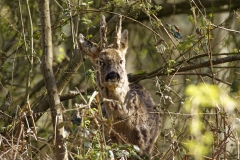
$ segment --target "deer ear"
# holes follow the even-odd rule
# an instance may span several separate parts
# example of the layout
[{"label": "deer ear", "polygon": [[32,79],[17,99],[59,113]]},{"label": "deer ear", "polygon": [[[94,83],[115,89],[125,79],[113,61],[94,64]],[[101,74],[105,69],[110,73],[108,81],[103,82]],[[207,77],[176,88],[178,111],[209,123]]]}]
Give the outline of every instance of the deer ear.
[{"label": "deer ear", "polygon": [[80,43],[82,48],[87,55],[91,57],[92,60],[96,59],[98,56],[98,52],[99,54],[100,50],[99,46],[95,43],[92,42],[88,40],[80,33],[79,36],[79,41]]},{"label": "deer ear", "polygon": [[128,30],[124,30],[121,35],[120,46],[121,51],[122,51],[125,55],[128,47]]}]

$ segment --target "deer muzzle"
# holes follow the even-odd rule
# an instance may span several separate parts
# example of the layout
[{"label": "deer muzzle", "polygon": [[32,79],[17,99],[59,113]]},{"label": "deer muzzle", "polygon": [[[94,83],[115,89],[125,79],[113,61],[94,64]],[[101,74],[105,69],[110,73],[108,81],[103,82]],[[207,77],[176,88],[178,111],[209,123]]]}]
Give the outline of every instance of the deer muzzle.
[{"label": "deer muzzle", "polygon": [[120,75],[116,72],[112,72],[108,73],[105,79],[105,81],[111,84],[117,84],[118,83],[120,79]]}]

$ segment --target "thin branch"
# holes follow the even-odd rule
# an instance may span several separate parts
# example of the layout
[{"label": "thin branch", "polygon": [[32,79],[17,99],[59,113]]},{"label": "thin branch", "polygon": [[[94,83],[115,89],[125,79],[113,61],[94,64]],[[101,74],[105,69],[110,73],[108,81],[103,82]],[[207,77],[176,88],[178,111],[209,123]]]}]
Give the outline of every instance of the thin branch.
[{"label": "thin branch", "polygon": [[106,22],[105,17],[104,15],[101,15],[100,26],[100,32],[101,46],[100,45],[101,49],[104,49],[106,47],[107,43],[107,36],[106,38],[107,30],[107,26]]},{"label": "thin branch", "polygon": [[[206,9],[206,13],[212,13],[212,7],[214,4],[214,8],[217,8],[217,10],[214,10],[214,13],[224,12],[228,12],[230,8],[230,10],[237,10],[240,6],[239,0],[231,0],[231,5],[228,4],[230,3],[226,0],[215,0],[210,2],[209,0],[199,0],[194,2],[199,6],[204,6]],[[160,18],[169,16],[173,14],[173,8],[176,8],[174,15],[181,14],[190,14],[193,12],[189,9],[191,9],[191,5],[189,1],[185,0],[187,1],[183,1],[176,3],[163,3],[157,4],[162,6],[162,8],[159,12],[158,11],[156,16]],[[146,14],[141,13],[139,16],[138,20],[143,21],[143,20],[147,20],[148,18]],[[222,7],[225,6],[227,5],[230,7]]]},{"label": "thin branch", "polygon": [[215,26],[213,27],[217,28],[231,32],[238,33],[239,35],[240,31],[235,30],[226,28],[224,27],[219,26],[212,24],[210,25]]},{"label": "thin branch", "polygon": [[[187,66],[183,67],[180,66],[179,69],[174,69],[173,67],[173,71],[171,73],[167,73],[166,71],[166,67],[160,68],[153,71],[149,73],[140,74],[140,75],[129,74],[128,77],[130,82],[137,82],[144,79],[148,79],[152,78],[156,76],[165,75],[169,75],[176,74],[176,72],[183,72],[197,69],[206,67],[210,67],[210,61],[206,61],[206,62],[201,63]],[[216,58],[212,60],[212,65],[222,64],[224,63],[236,61],[240,60],[240,56],[238,55],[236,56],[230,56],[222,58]]]},{"label": "thin branch", "polygon": [[28,104],[29,98],[29,89],[31,85],[31,79],[33,67],[33,27],[31,13],[29,5],[28,0],[26,0],[27,9],[29,18],[30,30],[29,28],[30,32],[30,54],[29,58],[27,54],[27,56],[29,61],[29,68],[27,77],[26,92],[26,101]]},{"label": "thin branch", "polygon": [[70,92],[70,93],[62,95],[60,97],[61,102],[64,101],[68,101],[66,100],[72,99],[80,95],[80,93]]},{"label": "thin branch", "polygon": [[213,78],[218,81],[222,83],[226,84],[230,86],[231,84],[231,83],[224,81],[223,80],[209,74],[205,73],[190,73],[181,72],[174,74],[177,75],[193,75],[206,76],[212,78]]},{"label": "thin branch", "polygon": [[[224,63],[236,61],[240,60],[240,56],[239,55],[237,56],[230,56],[222,58],[216,58],[212,60],[212,65],[222,64]],[[178,70],[180,71],[178,72],[187,71],[200,68],[209,67],[210,65],[210,61],[208,61],[194,65],[190,66],[182,67]]]}]

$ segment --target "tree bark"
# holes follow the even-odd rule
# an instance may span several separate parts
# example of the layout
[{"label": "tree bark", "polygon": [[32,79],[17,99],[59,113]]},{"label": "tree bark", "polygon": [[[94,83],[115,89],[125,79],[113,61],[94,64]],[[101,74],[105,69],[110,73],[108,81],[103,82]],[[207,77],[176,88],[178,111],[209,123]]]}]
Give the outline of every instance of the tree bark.
[{"label": "tree bark", "polygon": [[47,90],[48,96],[48,103],[50,107],[54,131],[55,131],[54,139],[55,147],[56,159],[60,160],[64,160],[68,159],[67,150],[65,139],[65,131],[63,125],[61,128],[59,124],[63,122],[63,118],[62,111],[63,110],[58,93],[58,90],[55,78],[52,67],[53,58],[52,39],[52,35],[50,18],[49,1],[50,0],[39,0],[39,6],[41,15],[42,41],[42,48],[43,52],[42,61],[41,67]]}]

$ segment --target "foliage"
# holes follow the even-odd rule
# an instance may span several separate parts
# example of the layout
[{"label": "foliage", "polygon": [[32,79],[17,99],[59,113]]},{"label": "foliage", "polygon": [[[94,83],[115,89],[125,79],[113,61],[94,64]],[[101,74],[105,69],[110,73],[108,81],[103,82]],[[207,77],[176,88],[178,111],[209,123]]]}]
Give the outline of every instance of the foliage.
[{"label": "foliage", "polygon": [[[161,1],[126,1],[122,0],[102,1],[64,1],[55,0],[50,2],[53,43],[53,68],[57,81],[60,98],[64,107],[64,122],[59,125],[66,127],[66,139],[69,159],[112,159],[117,158],[148,159],[143,156],[139,156],[139,147],[131,144],[113,144],[105,140],[104,130],[111,125],[111,121],[104,118],[102,114],[101,105],[102,101],[97,92],[94,69],[85,56],[79,49],[78,38],[79,33],[83,34],[89,39],[99,43],[99,14],[104,14],[108,23],[108,36],[113,39],[117,15],[123,15],[123,28],[129,30],[129,46],[127,58],[127,67],[129,71],[129,81],[133,83],[142,82],[149,91],[156,94],[152,94],[162,118],[162,132],[151,158],[160,159],[239,159],[239,97],[240,93],[239,76],[239,41],[240,27],[239,11],[240,5],[238,0],[229,0],[210,3],[206,0],[198,1],[185,1],[167,4]],[[0,130],[0,159],[54,159],[55,130],[52,125],[45,85],[40,67],[42,63],[41,30],[38,1],[20,1],[6,1],[0,2],[0,41],[1,65]]]},{"label": "foliage", "polygon": [[[202,84],[196,85],[198,86],[191,85],[187,87],[185,92],[187,97],[185,102],[184,107],[188,113],[192,115],[191,119],[189,122],[189,130],[191,139],[184,142],[184,146],[188,149],[190,154],[193,155],[197,159],[201,159],[205,156],[210,156],[211,152],[210,153],[212,147],[217,148],[227,148],[223,144],[227,145],[227,140],[231,134],[228,129],[227,124],[232,123],[228,119],[230,113],[234,110],[237,105],[235,101],[223,90],[214,85]],[[224,138],[220,144],[216,134],[224,134]],[[213,125],[217,125],[217,133],[212,132],[211,128],[215,126]],[[207,117],[208,114],[216,115],[218,118]],[[214,123],[216,120],[215,124],[207,124],[210,123]],[[224,123],[219,123],[219,121],[222,122]]]}]

